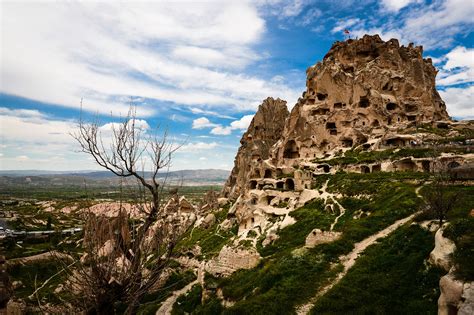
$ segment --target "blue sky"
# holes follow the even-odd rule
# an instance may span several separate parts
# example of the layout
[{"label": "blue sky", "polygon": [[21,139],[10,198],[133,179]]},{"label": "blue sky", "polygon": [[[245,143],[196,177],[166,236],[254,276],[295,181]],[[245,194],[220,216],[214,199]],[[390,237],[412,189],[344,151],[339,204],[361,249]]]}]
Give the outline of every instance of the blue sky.
[{"label": "blue sky", "polygon": [[424,47],[424,56],[431,57],[439,70],[437,85],[451,115],[456,118],[474,118],[474,52],[473,45],[474,3],[469,0],[446,0],[434,1],[412,0],[353,1],[295,0],[263,0],[259,1],[143,2],[33,2],[1,1],[0,169],[84,170],[97,168],[88,156],[78,152],[78,147],[70,135],[80,115],[80,103],[83,98],[83,115],[92,118],[99,115],[105,136],[109,125],[127,112],[130,101],[137,106],[138,118],[148,134],[156,127],[168,128],[174,141],[185,144],[173,161],[173,169],[221,168],[230,169],[242,135],[261,101],[269,96],[286,99],[290,109],[305,89],[305,69],[321,60],[335,40],[343,40],[343,29],[350,29],[352,37],[378,33],[383,39],[398,38],[403,45],[411,42]]}]

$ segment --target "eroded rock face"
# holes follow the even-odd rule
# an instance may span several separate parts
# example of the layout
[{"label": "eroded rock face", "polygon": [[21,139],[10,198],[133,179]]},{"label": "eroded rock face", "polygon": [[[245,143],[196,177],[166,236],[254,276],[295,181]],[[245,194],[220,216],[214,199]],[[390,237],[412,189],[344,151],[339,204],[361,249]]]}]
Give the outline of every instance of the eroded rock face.
[{"label": "eroded rock face", "polygon": [[328,231],[323,231],[319,229],[313,229],[306,238],[305,243],[305,247],[308,248],[313,248],[317,245],[321,244],[334,242],[334,241],[339,239],[342,235],[342,233],[340,232]]},{"label": "eroded rock face", "polygon": [[400,46],[396,39],[385,42],[377,35],[373,36],[365,35],[362,39],[335,43],[322,61],[307,69],[307,88],[292,111],[289,119],[285,127],[282,144],[277,149],[276,156],[279,163],[284,164],[293,159],[311,159],[322,157],[335,149],[348,148],[362,144],[377,135],[382,135],[391,130],[414,124],[444,120],[449,120],[445,105],[435,88],[435,78],[437,71],[432,64],[430,59],[423,59],[421,46]]},{"label": "eroded rock face", "polygon": [[452,265],[452,261],[451,257],[454,252],[456,247],[453,241],[443,236],[444,228],[439,228],[435,235],[435,247],[431,253],[430,252],[429,261],[430,263],[439,267],[445,270],[445,271],[449,271]]},{"label": "eroded rock face", "polygon": [[438,315],[445,315],[456,314],[460,303],[463,291],[463,282],[455,279],[453,275],[450,273],[440,278],[440,288],[441,294],[438,300]]},{"label": "eroded rock face", "polygon": [[[246,188],[248,178],[257,176],[251,172],[256,170],[251,165],[258,164],[269,158],[270,149],[281,137],[285,123],[285,121],[289,114],[285,101],[278,99],[274,99],[269,97],[263,101],[253,119],[248,129],[241,138],[241,145],[236,156],[233,169],[223,189],[223,196],[235,200]],[[259,174],[258,177],[264,177],[264,174]]]},{"label": "eroded rock face", "polygon": [[[322,61],[307,69],[306,90],[289,115],[285,101],[268,98],[261,105],[246,133],[243,135],[232,172],[222,192],[233,204],[228,216],[239,224],[238,237],[244,239],[250,229],[264,238],[263,246],[270,244],[277,238],[276,230],[294,222],[289,213],[316,198],[323,198],[326,194],[324,186],[320,192],[313,187],[316,177],[322,174],[333,174],[340,170],[363,173],[402,171],[432,172],[438,163],[448,167],[464,165],[469,160],[474,160],[474,156],[449,154],[433,158],[419,158],[403,156],[396,160],[387,159],[365,164],[355,163],[342,166],[327,161],[352,148],[367,151],[422,147],[429,134],[418,131],[419,125],[442,126],[448,129],[456,126],[450,120],[446,108],[435,87],[436,70],[430,60],[422,58],[422,47],[402,46],[395,39],[385,42],[377,35],[371,36],[366,35],[362,39],[335,43]],[[307,237],[305,246],[310,247],[335,240],[341,236],[334,232],[313,231]],[[449,270],[448,258],[444,253],[448,244],[433,253],[433,261]]]},{"label": "eroded rock face", "polygon": [[206,267],[206,270],[214,275],[227,276],[240,269],[249,269],[255,267],[260,262],[261,257],[257,251],[253,248],[245,249],[247,248],[233,248],[228,246],[224,246],[221,250],[218,256],[211,260]]}]

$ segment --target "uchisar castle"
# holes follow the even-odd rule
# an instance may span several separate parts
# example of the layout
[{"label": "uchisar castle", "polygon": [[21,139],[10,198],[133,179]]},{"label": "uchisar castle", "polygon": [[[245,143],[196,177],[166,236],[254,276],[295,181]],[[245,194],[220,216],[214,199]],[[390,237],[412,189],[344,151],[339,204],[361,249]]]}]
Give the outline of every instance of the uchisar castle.
[{"label": "uchisar castle", "polygon": [[[437,229],[433,221],[420,215],[426,206],[423,196],[438,173],[448,174],[461,199],[472,193],[473,167],[474,156],[472,150],[473,124],[468,121],[457,122],[451,119],[435,86],[436,70],[430,58],[424,59],[422,46],[401,46],[396,38],[384,42],[378,35],[336,42],[321,61],[307,69],[306,89],[290,112],[285,101],[268,97],[259,107],[247,131],[243,134],[233,169],[221,193],[215,231],[222,236],[210,252],[205,239],[195,239],[182,263],[198,265],[207,271],[212,280],[199,280],[203,291],[202,308],[215,298],[220,301],[219,311],[231,314],[325,313],[346,313],[357,308],[357,298],[340,292],[365,261],[360,257],[369,246],[382,242],[372,253],[391,256],[381,252],[385,243],[403,239],[400,244],[424,241],[425,246],[396,259],[398,264],[414,255],[422,255],[410,269],[409,281],[430,281],[431,286],[418,296],[413,293],[413,299],[425,301],[441,314],[467,314],[473,305],[473,279],[456,276],[455,271],[464,268],[450,258],[456,249],[456,239],[443,237],[443,229]],[[464,221],[473,216],[468,201],[452,216]],[[371,310],[377,309],[376,295],[364,306]],[[433,270],[439,271],[431,280],[423,278]],[[340,298],[348,299],[349,308]],[[385,274],[390,275],[390,261]],[[401,305],[396,312],[404,313]],[[333,300],[343,305],[335,307]],[[370,286],[370,278],[363,281]],[[405,310],[411,313],[417,307]],[[214,222],[209,216],[205,221]]]}]

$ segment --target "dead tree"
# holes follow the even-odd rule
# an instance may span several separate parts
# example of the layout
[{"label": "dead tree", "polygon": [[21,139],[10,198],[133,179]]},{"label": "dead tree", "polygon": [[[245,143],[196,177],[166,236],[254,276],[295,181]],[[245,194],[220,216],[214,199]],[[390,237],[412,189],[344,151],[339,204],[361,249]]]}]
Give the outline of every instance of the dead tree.
[{"label": "dead tree", "polygon": [[166,131],[160,138],[156,134],[151,135],[137,125],[136,112],[133,107],[121,123],[112,125],[112,129],[110,143],[106,144],[107,139],[102,136],[99,122],[86,123],[81,119],[78,125],[78,131],[72,135],[78,142],[83,152],[89,154],[97,164],[123,179],[136,179],[141,196],[134,204],[142,215],[132,226],[130,218],[121,206],[119,215],[113,219],[89,213],[86,218],[83,243],[85,253],[69,271],[69,285],[72,291],[78,292],[89,313],[107,314],[114,311],[112,306],[119,301],[126,305],[126,314],[134,314],[144,296],[154,288],[168,265],[174,248],[183,232],[183,224],[172,209],[164,207],[164,185],[166,180],[159,180],[160,171],[168,171],[171,164],[173,154],[180,147],[169,142]]},{"label": "dead tree", "polygon": [[433,164],[433,168],[434,172],[432,184],[430,185],[425,194],[426,210],[439,221],[439,227],[441,228],[444,221],[447,219],[448,215],[456,205],[461,195],[457,192],[453,192],[452,185],[453,182],[447,167],[435,158]]}]

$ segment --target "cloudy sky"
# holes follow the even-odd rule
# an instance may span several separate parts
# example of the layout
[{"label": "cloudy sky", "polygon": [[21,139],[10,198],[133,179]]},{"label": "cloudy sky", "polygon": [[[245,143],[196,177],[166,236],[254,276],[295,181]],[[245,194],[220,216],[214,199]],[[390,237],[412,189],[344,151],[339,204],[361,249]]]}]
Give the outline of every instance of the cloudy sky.
[{"label": "cloudy sky", "polygon": [[377,33],[384,39],[399,38],[403,45],[411,42],[424,46],[425,56],[432,57],[439,71],[436,83],[452,117],[459,118],[474,118],[474,51],[473,46],[474,2],[470,0],[350,0],[230,1],[169,1],[125,2],[107,1],[98,2],[48,1],[1,1],[0,16],[1,29],[0,126],[0,169],[84,170],[97,168],[87,156],[78,152],[78,147],[69,134],[79,119],[81,98],[84,117],[93,118],[98,115],[104,130],[126,112],[131,101],[137,108],[137,114],[144,129],[151,133],[158,125],[169,130],[174,140],[185,145],[173,161],[173,169],[219,168],[230,169],[242,135],[260,102],[268,96],[283,98],[291,108],[305,88],[305,69],[323,58],[334,41],[343,39],[342,31],[348,27],[354,37]]}]

